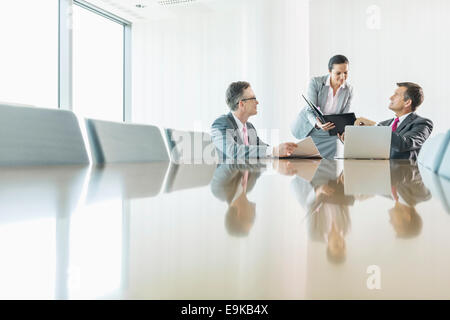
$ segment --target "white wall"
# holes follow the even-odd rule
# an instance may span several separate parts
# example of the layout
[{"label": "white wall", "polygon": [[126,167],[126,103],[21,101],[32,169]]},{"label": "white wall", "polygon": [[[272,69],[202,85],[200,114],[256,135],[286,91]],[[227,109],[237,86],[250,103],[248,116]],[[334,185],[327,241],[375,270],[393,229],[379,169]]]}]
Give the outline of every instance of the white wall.
[{"label": "white wall", "polygon": [[264,136],[264,130],[280,129],[279,136],[280,140],[293,139],[289,130],[289,124],[299,111],[299,93],[305,89],[309,76],[309,52],[308,48],[309,36],[309,0],[228,0],[217,2],[208,8],[197,12],[178,10],[179,14],[176,18],[148,21],[134,26],[133,50],[133,122],[149,123],[186,130],[198,130],[209,131],[210,126],[217,117],[229,111],[225,103],[225,91],[230,82],[241,80],[245,80],[250,82],[260,103],[258,115],[249,120],[257,127],[259,133]]},{"label": "white wall", "polygon": [[[448,30],[450,30],[450,1],[445,0],[312,0],[310,4],[310,39],[311,75],[326,74],[328,59],[335,54],[344,54],[350,59],[350,77],[356,93],[352,109],[360,116],[366,116],[377,121],[392,118],[393,114],[388,108],[389,98],[395,90],[397,82],[408,81],[416,82],[424,88],[425,102],[418,110],[418,114],[432,119],[435,125],[433,133],[449,130],[448,120],[449,114],[447,104],[450,99],[450,92],[447,79],[450,68],[450,43],[448,39]],[[373,4],[379,7],[379,16],[376,8],[369,9]]]}]

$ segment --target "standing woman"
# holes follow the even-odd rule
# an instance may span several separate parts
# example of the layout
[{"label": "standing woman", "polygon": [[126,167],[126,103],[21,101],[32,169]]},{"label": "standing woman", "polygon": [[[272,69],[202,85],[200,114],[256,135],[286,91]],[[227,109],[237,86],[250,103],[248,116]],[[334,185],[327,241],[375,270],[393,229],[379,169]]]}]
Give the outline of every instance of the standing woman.
[{"label": "standing woman", "polygon": [[[308,90],[307,97],[312,102],[321,110],[324,115],[348,113],[353,95],[353,87],[347,83],[349,61],[344,55],[335,55],[329,61],[328,66],[329,74],[324,76],[315,77],[311,79]],[[336,154],[336,148],[337,136],[330,136],[328,131],[336,127],[332,122],[321,123],[307,105],[301,111],[291,127],[292,134],[298,139],[302,139],[311,136],[323,158],[328,158],[332,159]]]}]

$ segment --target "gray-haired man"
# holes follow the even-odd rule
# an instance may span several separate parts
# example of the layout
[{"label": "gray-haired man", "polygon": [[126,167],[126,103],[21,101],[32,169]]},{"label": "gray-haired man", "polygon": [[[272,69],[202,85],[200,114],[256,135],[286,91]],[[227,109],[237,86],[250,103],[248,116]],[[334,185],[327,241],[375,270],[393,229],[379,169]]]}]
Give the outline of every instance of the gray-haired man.
[{"label": "gray-haired man", "polygon": [[260,140],[253,125],[247,121],[249,117],[257,114],[257,106],[259,103],[249,83],[241,81],[232,83],[229,86],[226,93],[226,100],[231,112],[216,119],[212,125],[211,130],[212,139],[216,147],[222,155],[222,159],[238,159],[263,158],[271,156],[278,157],[290,156],[297,146],[295,143],[283,143],[278,146],[271,148],[265,143]]}]

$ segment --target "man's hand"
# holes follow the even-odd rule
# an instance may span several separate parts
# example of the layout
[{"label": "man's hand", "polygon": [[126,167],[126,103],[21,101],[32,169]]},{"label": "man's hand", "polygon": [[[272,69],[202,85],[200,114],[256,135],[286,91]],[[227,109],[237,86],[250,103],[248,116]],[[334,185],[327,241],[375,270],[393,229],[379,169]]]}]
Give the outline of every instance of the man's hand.
[{"label": "man's hand", "polygon": [[377,123],[373,121],[363,117],[360,117],[359,119],[358,117],[354,123],[355,126],[375,126],[376,124]]},{"label": "man's hand", "polygon": [[335,128],[335,127],[334,123],[330,122],[328,122],[324,124],[317,118],[316,119],[316,126],[321,129],[325,131],[328,131]]},{"label": "man's hand", "polygon": [[286,157],[291,155],[297,147],[297,144],[295,143],[283,143],[278,146],[273,148],[273,156],[276,157]]},{"label": "man's hand", "polygon": [[344,143],[345,133],[344,131],[342,134],[340,134],[338,133],[337,135],[339,139],[340,139],[342,143]]}]

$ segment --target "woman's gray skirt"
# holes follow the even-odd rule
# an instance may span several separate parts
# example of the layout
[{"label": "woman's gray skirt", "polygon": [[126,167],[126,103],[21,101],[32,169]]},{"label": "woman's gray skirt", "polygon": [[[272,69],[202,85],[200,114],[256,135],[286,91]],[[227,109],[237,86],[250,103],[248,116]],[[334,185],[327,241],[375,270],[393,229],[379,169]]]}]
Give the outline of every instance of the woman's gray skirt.
[{"label": "woman's gray skirt", "polygon": [[330,136],[328,132],[320,129],[313,128],[309,135],[313,140],[317,147],[322,157],[328,159],[332,159],[336,156],[337,150],[337,146],[336,146],[338,138],[337,136]]}]

